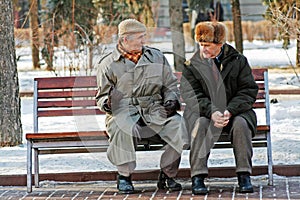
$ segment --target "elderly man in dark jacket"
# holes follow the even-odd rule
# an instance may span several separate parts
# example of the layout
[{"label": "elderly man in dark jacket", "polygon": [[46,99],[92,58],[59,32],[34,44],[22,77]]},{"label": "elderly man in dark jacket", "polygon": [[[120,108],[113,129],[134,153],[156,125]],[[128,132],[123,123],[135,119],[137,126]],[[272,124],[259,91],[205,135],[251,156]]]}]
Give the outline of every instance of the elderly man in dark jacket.
[{"label": "elderly man in dark jacket", "polygon": [[250,176],[252,169],[252,137],[255,135],[257,123],[256,115],[252,108],[252,106],[256,99],[258,88],[252,75],[252,71],[246,58],[231,46],[226,43],[226,26],[220,22],[200,22],[195,29],[195,40],[199,42],[200,48],[186,64],[181,82],[181,94],[186,104],[184,115],[185,123],[190,135],[191,142],[190,159],[192,183],[192,190],[193,194],[206,194],[208,191],[204,183],[204,179],[208,174],[207,162],[210,150],[218,139],[221,133],[226,132],[232,143],[236,162],[236,172],[238,177],[239,191],[242,193],[253,192],[253,187],[251,183]]}]

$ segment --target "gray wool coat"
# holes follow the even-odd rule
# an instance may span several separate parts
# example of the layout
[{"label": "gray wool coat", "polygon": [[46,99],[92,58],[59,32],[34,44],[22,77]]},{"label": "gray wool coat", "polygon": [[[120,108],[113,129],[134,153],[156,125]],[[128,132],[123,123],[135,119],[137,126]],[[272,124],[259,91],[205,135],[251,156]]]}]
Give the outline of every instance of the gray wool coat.
[{"label": "gray wool coat", "polygon": [[169,100],[179,100],[179,91],[177,85],[177,79],[174,75],[171,68],[163,54],[159,50],[148,47],[143,47],[143,54],[137,64],[127,59],[123,58],[117,49],[102,58],[97,67],[97,78],[98,90],[96,96],[97,104],[101,111],[105,111],[104,106],[108,98],[108,92],[112,86],[124,94],[123,99],[120,101],[118,109],[106,113],[106,126],[109,137],[110,145],[107,152],[109,160],[115,165],[119,165],[136,160],[135,151],[133,143],[132,130],[139,118],[143,119],[147,126],[159,134],[161,138],[180,153],[184,145],[182,138],[184,131],[180,131],[181,117],[179,114],[166,118],[160,116],[159,111],[162,107],[162,104]]}]

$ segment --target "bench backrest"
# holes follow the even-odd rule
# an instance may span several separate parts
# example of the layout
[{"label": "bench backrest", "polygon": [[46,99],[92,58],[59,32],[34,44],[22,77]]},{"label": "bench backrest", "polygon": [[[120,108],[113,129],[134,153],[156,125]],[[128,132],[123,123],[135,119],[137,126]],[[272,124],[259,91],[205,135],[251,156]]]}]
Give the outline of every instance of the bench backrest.
[{"label": "bench backrest", "polygon": [[34,132],[38,132],[38,118],[41,117],[67,116],[105,114],[97,108],[95,100],[95,96],[97,87],[96,78],[95,76],[77,76],[75,77],[58,77],[36,78],[34,80],[34,106],[33,104],[34,112]]},{"label": "bench backrest", "polygon": [[[77,76],[75,77],[58,77],[36,78],[34,80],[34,132],[38,133],[38,118],[41,117],[67,116],[86,115],[94,115],[105,114],[98,109],[95,101],[95,97],[97,86],[96,76]],[[268,85],[268,69],[253,69],[253,75],[259,87],[259,92],[257,96],[257,99],[253,106],[256,109],[265,109],[265,128],[261,127],[265,130],[270,124],[269,107],[268,100],[269,102]],[[181,72],[176,72],[175,74],[179,83],[181,78]]]},{"label": "bench backrest", "polygon": [[265,125],[269,127],[270,129],[270,107],[269,100],[268,73],[268,69],[263,68],[261,69],[253,69],[252,72],[254,76],[256,83],[258,84],[259,90],[258,92],[256,101],[253,106],[254,109],[262,109],[266,112],[264,112],[265,116],[265,121],[261,126],[261,127],[265,127],[262,125]]}]

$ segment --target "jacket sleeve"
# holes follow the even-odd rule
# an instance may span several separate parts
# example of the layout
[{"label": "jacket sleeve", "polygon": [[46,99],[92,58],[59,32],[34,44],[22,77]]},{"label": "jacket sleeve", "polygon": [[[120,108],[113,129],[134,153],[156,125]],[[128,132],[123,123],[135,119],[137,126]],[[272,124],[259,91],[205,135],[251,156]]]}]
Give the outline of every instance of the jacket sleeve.
[{"label": "jacket sleeve", "polygon": [[193,112],[194,112],[198,115],[208,117],[206,118],[211,118],[211,114],[215,111],[219,109],[213,105],[210,98],[209,97],[206,93],[207,88],[205,83],[200,74],[197,70],[191,70],[194,68],[190,65],[189,65],[184,68],[181,81],[180,89],[181,95],[188,108]]},{"label": "jacket sleeve", "polygon": [[233,115],[237,115],[251,109],[256,99],[256,98],[258,91],[258,87],[256,83],[252,74],[252,70],[248,63],[246,58],[244,57],[242,57],[238,58],[242,61],[240,63],[241,65],[240,70],[237,81],[238,85],[237,90],[234,96],[229,100],[227,108]]}]

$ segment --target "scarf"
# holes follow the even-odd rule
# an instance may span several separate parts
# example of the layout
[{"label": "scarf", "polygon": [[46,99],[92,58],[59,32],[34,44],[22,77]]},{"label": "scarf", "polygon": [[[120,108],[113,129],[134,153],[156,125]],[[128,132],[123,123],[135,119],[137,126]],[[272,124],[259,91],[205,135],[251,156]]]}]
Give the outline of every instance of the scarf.
[{"label": "scarf", "polygon": [[136,64],[137,64],[138,61],[142,55],[142,51],[137,53],[130,53],[126,51],[120,43],[119,43],[117,47],[121,54],[124,58],[128,59]]}]

